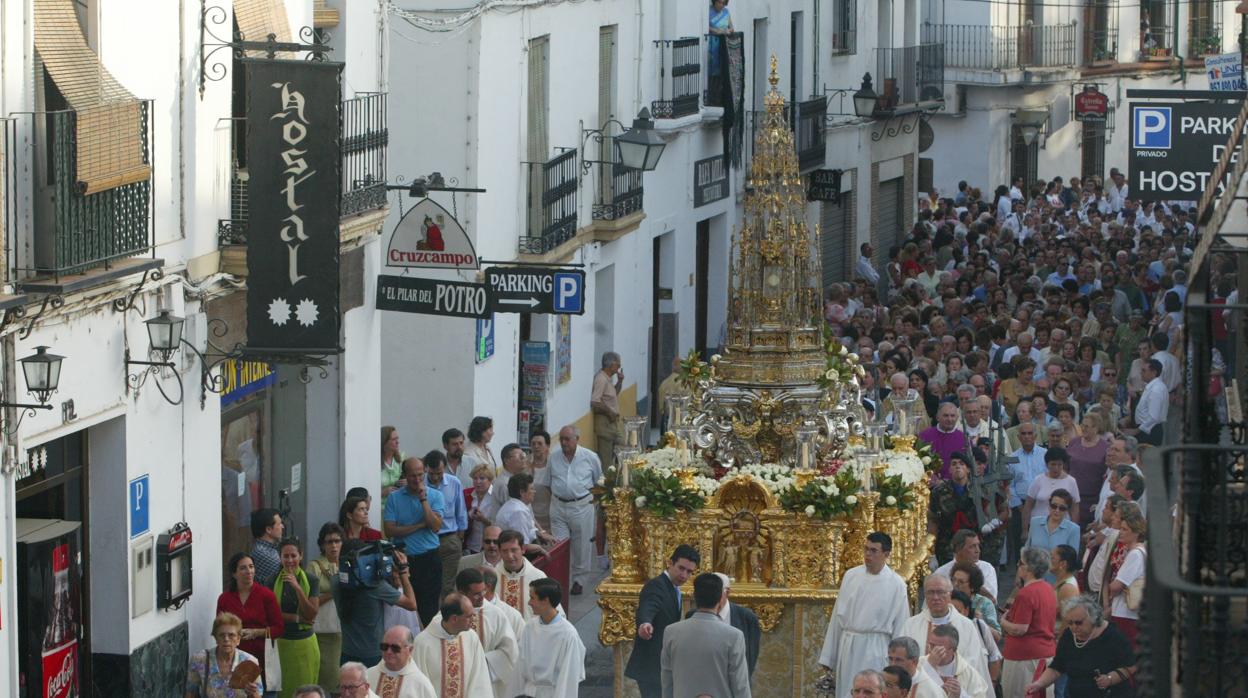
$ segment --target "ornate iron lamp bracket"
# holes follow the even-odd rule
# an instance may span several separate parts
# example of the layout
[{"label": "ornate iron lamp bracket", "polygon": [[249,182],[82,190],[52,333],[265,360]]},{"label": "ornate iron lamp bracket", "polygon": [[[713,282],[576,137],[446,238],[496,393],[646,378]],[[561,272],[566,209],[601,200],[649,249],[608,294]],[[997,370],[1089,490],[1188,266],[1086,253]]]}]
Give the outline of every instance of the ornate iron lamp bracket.
[{"label": "ornate iron lamp bracket", "polygon": [[[278,42],[275,34],[269,34],[264,41],[250,41],[240,32],[227,28],[226,24],[232,24],[232,15],[222,5],[209,5],[207,0],[201,0],[200,42],[201,48],[199,95],[202,100],[206,81],[220,81],[230,75],[225,60],[215,56],[223,49],[231,49],[231,58],[242,58],[247,51],[262,51],[269,60],[275,60],[278,52],[310,52],[309,60],[326,60],[323,54],[333,51],[327,44],[330,34],[305,26],[298,31],[301,42]],[[227,41],[218,34],[228,31],[234,40]]]}]

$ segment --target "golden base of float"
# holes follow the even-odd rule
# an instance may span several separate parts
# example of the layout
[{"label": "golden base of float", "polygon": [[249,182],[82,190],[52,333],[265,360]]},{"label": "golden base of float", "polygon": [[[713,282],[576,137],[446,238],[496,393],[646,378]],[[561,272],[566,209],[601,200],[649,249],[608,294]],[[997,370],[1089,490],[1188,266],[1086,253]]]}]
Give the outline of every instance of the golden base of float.
[{"label": "golden base of float", "polygon": [[[762,634],[759,660],[753,679],[753,695],[765,698],[814,696],[813,683],[824,674],[817,661],[843,572],[863,563],[866,536],[875,529],[888,533],[894,539],[890,566],[907,581],[911,604],[915,608],[933,541],[927,530],[928,488],[915,487],[915,506],[907,510],[877,506],[878,493],[861,493],[852,514],[826,521],[785,511],[763,485],[748,476],[726,479],[704,509],[663,518],[635,507],[632,490],[621,488],[606,508],[612,575],[597,587],[602,615],[599,638],[603,645],[613,647],[616,697],[639,695],[636,683],[623,675],[635,639],[635,615],[642,584],[666,569],[668,555],[680,544],[693,545],[703,560],[698,572],[717,571],[733,577],[731,601],[751,609],[759,618]],[[683,596],[685,613],[693,609],[691,588],[687,583]]]}]

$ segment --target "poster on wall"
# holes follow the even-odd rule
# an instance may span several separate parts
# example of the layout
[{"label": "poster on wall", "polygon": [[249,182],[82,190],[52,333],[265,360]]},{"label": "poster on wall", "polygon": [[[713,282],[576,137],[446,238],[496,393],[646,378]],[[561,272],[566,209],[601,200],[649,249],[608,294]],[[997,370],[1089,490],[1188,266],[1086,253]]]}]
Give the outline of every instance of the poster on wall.
[{"label": "poster on wall", "polygon": [[571,381],[572,364],[571,355],[571,330],[570,326],[571,320],[569,315],[559,315],[557,322],[557,378],[559,385]]},{"label": "poster on wall", "polygon": [[341,63],[289,60],[243,59],[246,72],[246,115],[249,217],[247,227],[247,342],[250,349],[322,354],[340,354],[339,242],[341,145],[340,100]]},{"label": "poster on wall", "polygon": [[550,343],[527,341],[521,344],[521,390],[519,410],[524,421],[517,425],[521,431],[527,426],[529,434],[545,429],[546,397],[550,371],[551,349]]}]

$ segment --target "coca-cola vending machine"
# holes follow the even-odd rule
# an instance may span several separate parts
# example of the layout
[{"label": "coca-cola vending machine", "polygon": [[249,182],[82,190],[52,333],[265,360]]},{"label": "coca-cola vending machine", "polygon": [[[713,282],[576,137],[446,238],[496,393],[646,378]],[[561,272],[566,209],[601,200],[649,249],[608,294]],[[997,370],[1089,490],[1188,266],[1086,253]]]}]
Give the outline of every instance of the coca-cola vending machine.
[{"label": "coca-cola vending machine", "polygon": [[81,523],[54,519],[17,519],[19,663],[19,698],[76,698],[81,695],[80,676],[81,595],[82,591],[81,550]]}]

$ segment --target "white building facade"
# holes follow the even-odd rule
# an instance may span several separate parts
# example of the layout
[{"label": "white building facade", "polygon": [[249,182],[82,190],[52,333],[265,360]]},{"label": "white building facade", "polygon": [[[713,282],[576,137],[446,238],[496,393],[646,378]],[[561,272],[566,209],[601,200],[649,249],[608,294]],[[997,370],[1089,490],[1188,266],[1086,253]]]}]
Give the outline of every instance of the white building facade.
[{"label": "white building facade", "polygon": [[[321,522],[334,519],[346,486],[379,487],[375,461],[381,372],[372,298],[387,205],[384,186],[386,16],[381,2],[341,3],[337,9],[307,0],[211,0],[205,4],[156,0],[24,0],[0,5],[0,162],[0,208],[4,238],[0,363],[4,402],[37,404],[51,409],[5,408],[0,503],[0,694],[41,696],[48,682],[75,682],[79,695],[182,695],[188,656],[213,644],[209,635],[228,555],[251,547],[244,520],[253,508],[287,506],[288,533],[314,543]],[[345,66],[339,87],[343,124],[330,140],[342,144],[341,220],[326,224],[339,240],[341,316],[337,355],[280,357],[244,352],[249,235],[243,138],[246,116],[230,47],[233,31],[308,43],[314,24]],[[41,346],[63,357],[57,393],[31,395],[19,362]],[[152,350],[147,323],[163,311],[184,319],[183,342],[165,355]],[[171,541],[182,554],[166,559]],[[127,359],[172,365],[126,364]]]},{"label": "white building facade", "polygon": [[[990,195],[992,189],[1021,175],[1029,186],[1061,175],[1068,186],[1071,177],[1098,177],[1107,182],[1112,167],[1126,173],[1129,130],[1128,90],[1208,90],[1204,57],[1238,50],[1240,19],[1230,4],[1204,1],[1147,0],[1139,3],[1095,0],[1056,5],[1033,1],[1013,4],[952,0],[925,5],[923,40],[943,43],[945,58],[945,106],[933,119],[935,141],[928,154],[934,161],[934,187],[944,196],[953,196],[960,179]],[[1109,114],[1104,124],[1076,121],[1073,106],[1074,97],[1090,85],[1108,97]],[[987,179],[975,179],[986,167]]]},{"label": "white building facade", "polygon": [[[918,56],[918,1],[886,5],[848,0],[815,3],[736,1],[728,8],[741,43],[727,76],[740,64],[740,78],[724,97],[705,3],[606,0],[592,3],[483,3],[470,9],[448,10],[433,2],[407,2],[391,17],[391,124],[406,123],[392,133],[390,170],[409,179],[437,171],[460,187],[487,189],[486,194],[430,194],[462,223],[483,263],[579,264],[588,277],[584,316],[494,314],[492,353],[481,349],[478,325],[473,320],[392,313],[382,321],[383,420],[396,426],[409,453],[441,447],[441,433],[480,414],[493,418],[495,451],[539,428],[581,427],[583,445],[594,447],[588,397],[604,351],[619,352],[625,375],[621,412],[658,414],[653,395],[678,354],[716,351],[725,319],[732,233],[741,216],[756,113],[762,113],[772,55],[776,61],[777,89],[795,106],[798,150],[806,180],[815,170],[839,170],[840,201],[810,204],[811,222],[823,225],[826,281],[849,280],[862,241],[887,249],[913,217],[918,181],[918,144],[924,112],[939,106],[941,79],[905,66],[904,56]],[[645,108],[666,145],[657,169],[642,174],[612,166],[611,136],[620,135]],[[890,75],[875,82],[881,101],[875,117],[857,117],[852,96],[881,65]],[[742,124],[740,163],[725,156],[725,122]],[[472,282],[482,279],[475,271],[406,270],[411,274]],[[388,228],[394,226],[407,200],[392,209]]]}]

